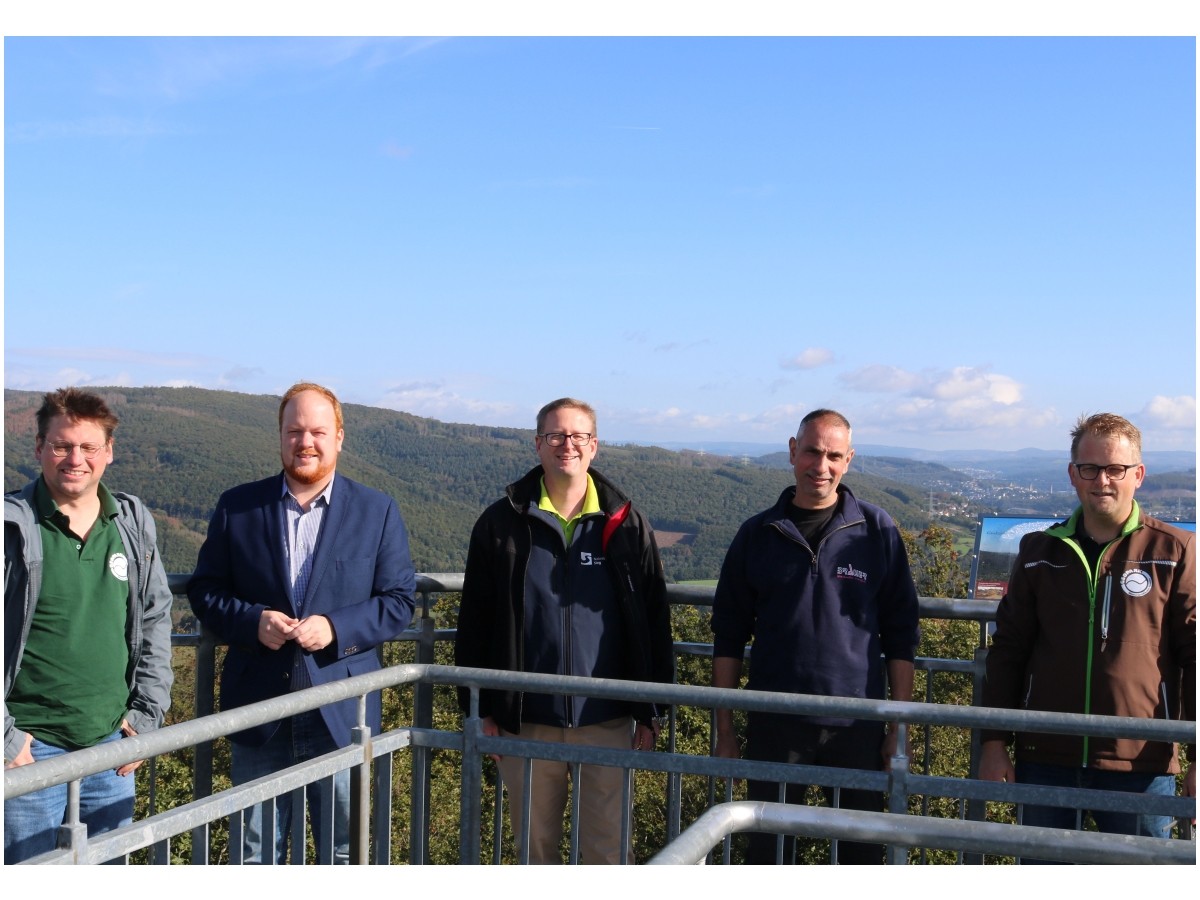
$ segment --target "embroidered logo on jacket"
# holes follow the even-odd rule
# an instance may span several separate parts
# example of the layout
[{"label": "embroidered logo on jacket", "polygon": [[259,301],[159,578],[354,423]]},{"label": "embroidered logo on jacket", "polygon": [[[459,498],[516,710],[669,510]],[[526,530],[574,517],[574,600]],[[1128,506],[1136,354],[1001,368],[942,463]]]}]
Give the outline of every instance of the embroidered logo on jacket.
[{"label": "embroidered logo on jacket", "polygon": [[866,572],[855,568],[851,565],[837,567],[837,577],[840,579],[849,579],[856,580],[862,583],[866,583],[868,577]]},{"label": "embroidered logo on jacket", "polygon": [[602,566],[605,558],[606,557],[593,555],[591,552],[580,552],[580,566]]},{"label": "embroidered logo on jacket", "polygon": [[1152,580],[1146,571],[1139,569],[1132,569],[1123,574],[1120,581],[1121,586],[1125,593],[1132,597],[1143,597],[1152,590]]}]

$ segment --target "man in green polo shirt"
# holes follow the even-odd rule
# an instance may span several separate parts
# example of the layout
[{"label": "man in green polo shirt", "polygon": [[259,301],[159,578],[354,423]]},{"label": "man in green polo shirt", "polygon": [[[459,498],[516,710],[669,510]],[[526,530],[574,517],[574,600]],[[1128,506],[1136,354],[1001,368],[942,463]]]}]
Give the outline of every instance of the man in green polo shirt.
[{"label": "man in green polo shirt", "polygon": [[[8,769],[159,727],[170,701],[171,673],[170,619],[171,597],[156,545],[153,519],[138,498],[109,491],[100,481],[112,456],[112,436],[118,420],[98,394],[67,387],[46,395],[38,412],[35,454],[43,470],[39,478],[5,498],[4,764]],[[19,862],[54,849],[67,806],[67,785],[60,785],[4,801],[5,863]],[[80,818],[92,834],[111,830],[132,821],[135,762],[84,778],[80,791]]]}]

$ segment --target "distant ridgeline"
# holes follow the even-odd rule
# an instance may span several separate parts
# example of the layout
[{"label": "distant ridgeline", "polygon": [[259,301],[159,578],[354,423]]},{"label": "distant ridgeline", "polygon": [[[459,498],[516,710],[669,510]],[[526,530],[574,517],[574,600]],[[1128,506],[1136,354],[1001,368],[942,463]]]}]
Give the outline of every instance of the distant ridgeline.
[{"label": "distant ridgeline", "polygon": [[[139,495],[156,515],[160,545],[168,572],[190,572],[220,492],[240,483],[279,472],[277,420],[278,397],[189,388],[97,388],[122,421],[116,434],[115,458],[104,479],[112,488]],[[501,496],[504,487],[536,464],[532,430],[451,424],[385,409],[346,404],[346,439],[338,471],[395,497],[408,525],[416,568],[424,572],[458,572],[463,570],[470,530],[483,508]],[[750,460],[632,445],[610,446],[602,442],[594,467],[612,479],[647,514],[659,535],[667,577],[678,581],[716,578],[726,549],[740,522],[774,502],[782,489],[793,482],[791,471]],[[39,472],[33,453],[36,411],[42,392],[5,390],[5,491],[19,487]],[[845,480],[859,496],[886,508],[904,529],[920,530],[930,523],[924,489],[852,470]],[[958,520],[936,519],[962,535],[972,533],[978,510],[967,510]]]}]

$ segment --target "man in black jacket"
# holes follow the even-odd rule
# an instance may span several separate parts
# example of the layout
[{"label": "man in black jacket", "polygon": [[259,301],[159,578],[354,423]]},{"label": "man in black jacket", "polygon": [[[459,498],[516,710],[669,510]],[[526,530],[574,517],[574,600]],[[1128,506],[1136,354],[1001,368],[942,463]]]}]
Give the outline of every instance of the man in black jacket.
[{"label": "man in black jacket", "polygon": [[[506,496],[485,510],[472,531],[455,646],[457,665],[535,673],[667,682],[672,680],[672,645],[664,579],[652,527],[619,490],[589,466],[598,450],[594,409],[581,401],[565,397],[546,405],[538,414],[535,446],[541,464],[507,488]],[[660,729],[655,707],[601,698],[484,690],[479,706],[485,734],[617,748],[653,749]],[[583,765],[576,788],[580,796],[580,854],[584,863],[632,863],[632,851],[620,841],[624,769]],[[561,863],[562,824],[570,769],[566,763],[534,760],[527,846],[531,863]],[[505,756],[498,763],[508,790],[518,848],[526,847],[523,810],[524,760]],[[459,701],[469,713],[469,695],[462,690]]]}]

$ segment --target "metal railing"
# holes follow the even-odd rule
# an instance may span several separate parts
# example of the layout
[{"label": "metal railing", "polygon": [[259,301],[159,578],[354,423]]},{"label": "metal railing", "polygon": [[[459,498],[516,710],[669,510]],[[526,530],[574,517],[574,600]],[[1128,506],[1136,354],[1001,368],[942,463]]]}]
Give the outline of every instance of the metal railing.
[{"label": "metal railing", "polygon": [[[1035,841],[1040,858],[1168,862],[1196,852],[1192,842],[1133,839],[1068,831],[1047,835],[1017,826],[968,820],[967,804],[1056,802],[1096,809],[1119,809],[1194,819],[1195,799],[986,783],[967,778],[929,775],[929,753],[924,771],[912,772],[906,756],[893,758],[892,772],[873,772],[723,759],[675,752],[675,716],[681,708],[718,708],[876,720],[965,729],[995,728],[1194,743],[1195,723],[999,710],[928,703],[900,703],[498,672],[433,665],[435,643],[453,638],[452,630],[436,629],[429,613],[433,593],[461,589],[461,576],[421,576],[422,611],[407,637],[416,644],[419,661],[220,713],[6,772],[5,798],[55,784],[71,784],[70,807],[59,850],[35,860],[42,863],[97,863],[148,848],[152,862],[168,862],[173,839],[190,834],[192,863],[208,863],[213,829],[229,819],[229,861],[240,862],[236,836],[242,810],[310,783],[348,768],[351,773],[352,862],[392,863],[391,831],[407,800],[411,863],[427,862],[432,751],[448,751],[460,755],[459,863],[482,862],[484,824],[490,828],[493,861],[500,862],[503,825],[500,786],[485,791],[484,761],[488,754],[560,760],[570,765],[611,764],[635,773],[666,773],[666,844],[654,861],[682,861],[697,845],[697,828],[721,845],[719,861],[730,860],[730,835],[750,822],[765,830],[838,839],[874,829],[905,837],[888,840],[890,862],[905,862],[908,848],[946,848],[969,854],[1020,854]],[[460,731],[433,728],[434,688],[440,685],[468,687],[475,712],[480,689],[512,689],[654,702],[672,707],[668,752],[618,751],[484,736],[477,714],[465,717]],[[213,792],[211,742],[238,731],[349,697],[359,697],[359,724],[350,747],[244,785]],[[131,761],[186,750],[195,752],[195,788],[191,802],[144,818],[123,829],[89,837],[78,821],[78,778]],[[888,792],[890,812],[866,815],[850,810],[789,807],[775,812],[762,803],[749,815],[744,805],[731,804],[734,778]],[[373,736],[365,725],[365,695],[394,687],[413,691],[413,724]],[[921,600],[924,616],[980,621],[980,641],[994,602]],[[683,778],[706,779],[712,811],[685,822],[681,792]],[[202,639],[197,646],[197,706],[212,699],[214,645]],[[981,653],[972,660],[921,660],[925,670],[980,673]],[[393,782],[393,757],[400,753],[412,753],[412,776],[407,794]],[[961,811],[956,819],[922,815],[929,798],[954,798]],[[712,590],[671,587],[673,603],[708,606]],[[711,654],[711,645],[676,645],[680,654]],[[572,816],[572,862],[577,844],[576,816]],[[495,798],[492,809],[485,808],[484,795]],[[909,800],[922,799],[912,814]],[[173,575],[173,589],[184,580]]]},{"label": "metal railing", "polygon": [[997,823],[896,816],[888,813],[832,809],[789,804],[741,801],[720,804],[709,809],[670,845],[648,862],[652,865],[702,864],[713,847],[736,832],[759,831],[798,836],[885,844],[891,847],[918,849],[934,848],[979,854],[987,853],[1040,858],[1060,862],[1118,864],[1164,863],[1195,864],[1195,848],[1182,841],[1164,842],[1155,838],[1135,837],[1117,841],[1110,835],[1027,826],[1022,827]]}]

